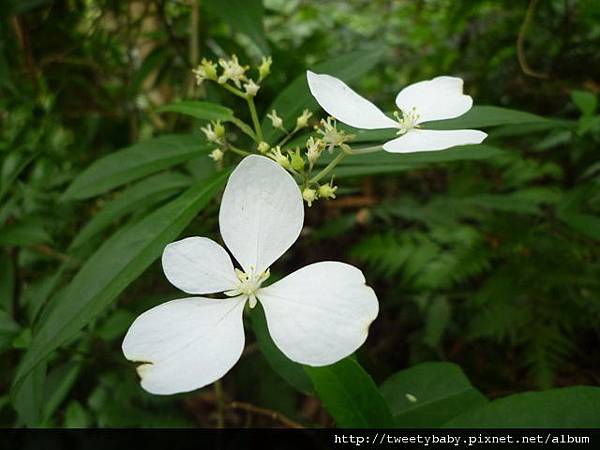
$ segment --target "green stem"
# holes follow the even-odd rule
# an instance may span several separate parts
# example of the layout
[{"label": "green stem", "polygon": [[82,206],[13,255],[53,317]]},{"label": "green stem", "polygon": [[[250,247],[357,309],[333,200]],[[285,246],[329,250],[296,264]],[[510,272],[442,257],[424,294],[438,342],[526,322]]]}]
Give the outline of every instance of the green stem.
[{"label": "green stem", "polygon": [[368,154],[377,152],[382,150],[382,146],[381,145],[377,145],[375,146],[367,147],[349,150],[349,154],[354,155]]},{"label": "green stem", "polygon": [[246,99],[246,94],[240,90],[226,83],[221,84],[219,85],[221,86],[230,92],[239,97]]},{"label": "green stem", "polygon": [[291,137],[300,129],[297,128],[295,128],[290,132],[276,145],[281,146],[282,146],[287,142],[288,142]]},{"label": "green stem", "polygon": [[237,154],[243,156],[247,156],[251,154],[251,153],[240,149],[230,144],[227,144],[228,148],[228,149]]},{"label": "green stem", "polygon": [[340,150],[340,153],[322,170],[309,181],[311,183],[316,183],[325,176],[333,170],[345,157],[348,154]]},{"label": "green stem", "polygon": [[251,127],[239,119],[235,117],[229,119],[229,121],[237,127],[244,133],[250,137],[252,138],[252,140],[258,143],[259,142],[256,136]]},{"label": "green stem", "polygon": [[262,130],[258,117],[253,97],[247,96],[246,98],[249,108],[256,135],[259,141],[263,141],[263,137]]},{"label": "green stem", "polygon": [[215,397],[217,408],[217,428],[224,428],[225,422],[224,414],[225,406],[224,401],[222,384],[220,380],[214,382]]}]

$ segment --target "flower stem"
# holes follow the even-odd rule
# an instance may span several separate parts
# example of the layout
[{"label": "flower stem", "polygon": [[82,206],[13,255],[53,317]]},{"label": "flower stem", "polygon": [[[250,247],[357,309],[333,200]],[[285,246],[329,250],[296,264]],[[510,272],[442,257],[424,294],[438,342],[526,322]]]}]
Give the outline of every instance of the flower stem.
[{"label": "flower stem", "polygon": [[256,135],[259,141],[263,141],[263,137],[262,130],[258,117],[253,97],[247,96],[246,95],[246,99],[249,107],[250,113],[255,130]]},{"label": "flower stem", "polygon": [[349,154],[353,155],[368,154],[377,152],[382,150],[382,146],[381,145],[377,145],[375,146],[367,147],[355,149],[350,150]]},{"label": "flower stem", "polygon": [[246,94],[240,90],[226,83],[221,84],[219,85],[221,86],[232,93],[237,96],[245,99],[246,98]]},{"label": "flower stem", "polygon": [[322,170],[319,173],[309,180],[310,183],[315,183],[332,171],[344,158],[348,154],[341,150],[340,153]]},{"label": "flower stem", "polygon": [[283,146],[286,142],[290,141],[289,140],[299,129],[296,127],[290,132],[276,145],[281,146]]},{"label": "flower stem", "polygon": [[252,138],[252,140],[258,143],[259,142],[254,132],[251,127],[244,122],[239,119],[235,117],[229,119],[229,121],[237,127],[244,133],[250,137]]},{"label": "flower stem", "polygon": [[251,153],[244,150],[238,148],[230,144],[227,144],[228,149],[237,154],[243,156],[247,156],[251,154]]}]

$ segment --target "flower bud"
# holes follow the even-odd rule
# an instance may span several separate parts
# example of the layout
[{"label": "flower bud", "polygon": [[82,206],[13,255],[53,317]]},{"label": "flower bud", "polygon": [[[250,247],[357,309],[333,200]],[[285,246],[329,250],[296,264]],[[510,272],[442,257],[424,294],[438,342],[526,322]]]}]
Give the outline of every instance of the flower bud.
[{"label": "flower bud", "polygon": [[309,110],[305,109],[302,114],[298,117],[297,116],[296,124],[296,128],[299,129],[306,127],[308,124],[308,120],[312,115],[312,114]]},{"label": "flower bud", "polygon": [[219,140],[225,136],[225,129],[224,125],[222,125],[221,121],[214,121],[212,123],[214,127],[214,131],[216,135],[216,136]]},{"label": "flower bud", "polygon": [[302,171],[304,168],[305,163],[303,158],[300,154],[300,151],[298,147],[295,152],[291,154],[291,165],[294,170],[298,171]]},{"label": "flower bud", "polygon": [[281,150],[280,146],[275,146],[277,147],[272,148],[268,155],[266,156],[268,156],[275,161],[285,169],[289,169],[290,167],[290,162],[287,155],[284,155]]},{"label": "flower bud", "polygon": [[317,196],[317,191],[308,187],[303,190],[302,195],[302,196],[304,200],[308,205],[310,207],[312,206],[312,202],[316,200]]},{"label": "flower bud", "polygon": [[222,161],[224,153],[221,149],[217,148],[216,147],[208,156],[216,162]]},{"label": "flower bud", "polygon": [[276,128],[283,129],[283,122],[282,118],[278,116],[276,111],[275,109],[269,114],[267,114],[267,116],[271,121],[273,128]]},{"label": "flower bud", "polygon": [[331,180],[330,183],[324,184],[319,187],[319,198],[333,199],[337,198],[336,197],[335,193],[338,188],[337,186],[333,186],[333,180]]},{"label": "flower bud", "polygon": [[195,69],[192,70],[192,71],[196,78],[197,85],[200,85],[205,79],[212,80],[217,80],[217,65],[211,61],[203,58],[200,65]]},{"label": "flower bud", "polygon": [[257,84],[251,79],[244,85],[246,95],[250,97],[255,97],[257,93],[260,88],[261,87]]},{"label": "flower bud", "polygon": [[272,63],[272,59],[269,55],[269,57],[263,57],[262,60],[261,64],[258,68],[259,74],[259,82],[263,80],[265,78],[270,74],[270,68]]},{"label": "flower bud", "polygon": [[266,154],[269,151],[270,147],[268,143],[264,141],[261,141],[258,145],[257,147],[258,151],[262,154]]}]

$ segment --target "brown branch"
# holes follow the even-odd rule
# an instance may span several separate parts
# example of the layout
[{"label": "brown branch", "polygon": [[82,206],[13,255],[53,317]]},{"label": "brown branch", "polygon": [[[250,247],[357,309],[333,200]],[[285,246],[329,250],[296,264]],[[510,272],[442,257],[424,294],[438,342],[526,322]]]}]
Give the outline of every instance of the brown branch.
[{"label": "brown branch", "polygon": [[526,58],[524,48],[524,43],[526,32],[531,22],[536,5],[539,0],[530,0],[525,17],[521,25],[517,39],[517,57],[522,71],[527,75],[537,78],[543,79],[548,78],[548,75],[540,72],[534,71],[529,65]]},{"label": "brown branch", "polygon": [[34,87],[37,91],[38,87],[38,80],[39,72],[36,66],[29,40],[25,29],[17,16],[11,17],[11,22],[20,47],[23,52],[26,65]]},{"label": "brown branch", "polygon": [[301,424],[293,421],[282,414],[272,410],[265,408],[259,407],[249,403],[235,401],[230,403],[227,407],[229,409],[239,410],[244,411],[265,417],[272,419],[274,421],[276,421],[289,428],[301,429],[304,428]]},{"label": "brown branch", "polygon": [[60,252],[53,249],[49,246],[45,244],[38,244],[30,247],[33,251],[55,259],[59,260],[63,262],[70,262],[75,261],[70,256]]}]

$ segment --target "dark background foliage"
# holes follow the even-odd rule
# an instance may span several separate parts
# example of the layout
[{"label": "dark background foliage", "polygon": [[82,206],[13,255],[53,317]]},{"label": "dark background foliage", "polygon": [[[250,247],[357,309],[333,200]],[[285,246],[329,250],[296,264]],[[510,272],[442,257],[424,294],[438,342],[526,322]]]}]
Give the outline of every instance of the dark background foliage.
[{"label": "dark background foliage", "polygon": [[[340,173],[340,196],[334,201],[320,201],[308,211],[304,237],[275,269],[284,272],[321,259],[341,259],[363,268],[382,305],[366,344],[356,356],[378,384],[397,371],[424,361],[450,361],[459,364],[474,386],[491,399],[522,391],[583,384],[599,385],[600,240],[600,117],[596,105],[600,84],[600,8],[596,0],[483,1],[300,1],[235,2],[225,12],[218,1],[11,0],[0,5],[0,423],[4,426],[226,426],[332,425],[318,398],[301,394],[272,369],[249,330],[244,357],[218,387],[167,398],[150,396],[140,389],[133,365],[123,358],[119,344],[132,319],[144,309],[179,295],[166,281],[158,263],[154,263],[88,325],[51,355],[41,381],[25,395],[8,395],[18,363],[72,276],[105,240],[123,227],[134,226],[197,179],[211,175],[216,169],[206,155],[193,158],[139,186],[126,185],[100,196],[79,200],[63,195],[72,180],[94,161],[118,149],[166,132],[199,132],[199,121],[156,111],[162,105],[184,99],[200,98],[231,107],[241,119],[248,119],[244,106],[212,85],[194,86],[191,70],[203,57],[215,59],[236,53],[244,63],[256,64],[265,52],[273,56],[272,74],[256,99],[263,115],[275,97],[309,66],[367,47],[381,53],[378,63],[354,79],[352,86],[389,111],[395,94],[406,84],[442,74],[460,75],[477,105],[497,105],[557,119],[550,124],[507,123],[494,129],[487,141],[503,149],[487,157],[398,166],[393,169]],[[184,235],[216,235],[217,200],[212,200],[184,231]],[[129,202],[96,229],[73,241],[90,220],[127,193]]]}]

